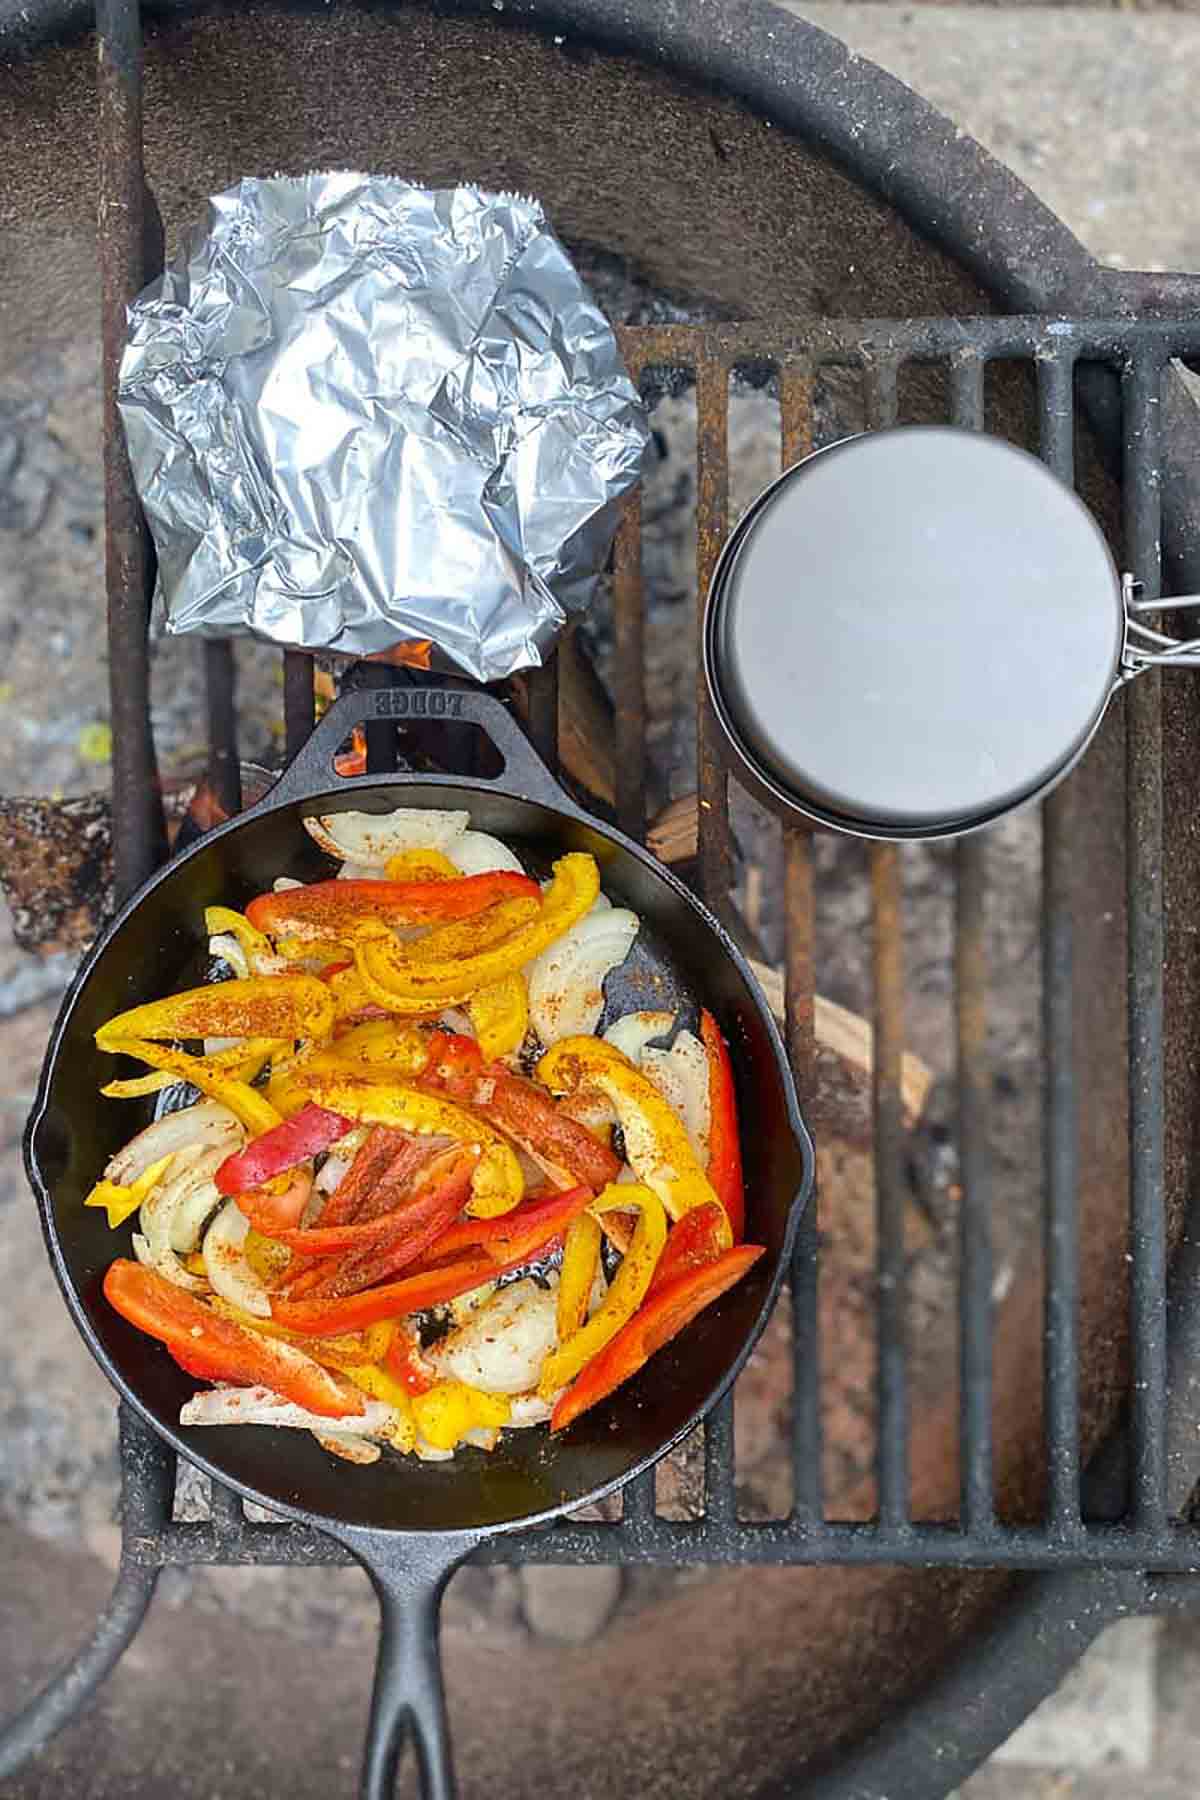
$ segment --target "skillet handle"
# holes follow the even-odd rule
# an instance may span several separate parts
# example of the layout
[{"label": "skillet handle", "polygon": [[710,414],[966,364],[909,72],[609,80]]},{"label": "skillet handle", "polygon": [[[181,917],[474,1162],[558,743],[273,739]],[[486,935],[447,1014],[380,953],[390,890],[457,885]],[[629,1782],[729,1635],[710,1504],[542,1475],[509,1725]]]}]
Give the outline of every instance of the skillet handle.
[{"label": "skillet handle", "polygon": [[356,726],[376,721],[412,719],[427,723],[441,719],[450,724],[472,723],[479,726],[505,760],[504,772],[494,779],[471,777],[472,786],[492,786],[515,796],[574,811],[573,805],[502,702],[485,691],[454,687],[417,686],[359,690],[342,696],[330,706],[303,747],[260,803],[267,808],[329,791],[395,784],[397,776],[338,777],[333,766],[334,755]]},{"label": "skillet handle", "polygon": [[364,1566],[379,1600],[381,1629],[360,1787],[361,1800],[393,1800],[404,1741],[411,1735],[417,1754],[421,1800],[454,1800],[457,1793],[443,1686],[439,1638],[441,1600],[450,1577],[476,1546],[477,1538],[407,1538],[399,1555],[392,1537],[360,1528],[340,1527],[335,1534]]}]

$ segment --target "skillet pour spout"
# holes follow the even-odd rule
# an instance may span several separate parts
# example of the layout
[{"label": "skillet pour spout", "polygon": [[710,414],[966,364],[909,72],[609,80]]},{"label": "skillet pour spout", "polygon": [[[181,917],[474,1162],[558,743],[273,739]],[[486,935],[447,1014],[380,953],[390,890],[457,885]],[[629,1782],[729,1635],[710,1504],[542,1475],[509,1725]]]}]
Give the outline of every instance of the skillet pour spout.
[{"label": "skillet pour spout", "polygon": [[[381,1605],[381,1640],[361,1791],[374,1800],[390,1794],[405,1737],[415,1740],[424,1795],[450,1800],[454,1786],[438,1641],[440,1599],[452,1571],[489,1536],[556,1521],[617,1491],[672,1449],[727,1393],[754,1347],[779,1292],[813,1183],[813,1154],[776,1024],[744,958],[702,903],[639,845],[593,817],[562,790],[499,700],[487,694],[448,686],[349,693],[331,706],[302,751],[258,805],[207,834],[157,872],[130,900],[84,961],[56,1021],[25,1139],[26,1160],[57,1278],[80,1333],[118,1392],[167,1443],[218,1482],[286,1518],[317,1527],[342,1543],[368,1571]],[[138,1126],[128,1107],[97,1108],[93,1096],[112,1071],[92,1040],[99,1024],[119,1010],[182,987],[206,951],[203,908],[219,902],[240,907],[283,874],[310,881],[329,869],[301,824],[305,816],[354,809],[383,812],[399,807],[466,808],[476,828],[500,836],[536,869],[576,849],[596,856],[605,892],[638,913],[642,926],[628,962],[605,983],[613,1016],[648,1004],[693,1015],[702,1006],[712,1011],[730,1046],[744,1141],[748,1236],[766,1249],[750,1273],[622,1389],[549,1442],[539,1431],[507,1432],[491,1455],[469,1448],[444,1465],[386,1458],[366,1469],[335,1461],[305,1434],[250,1427],[214,1433],[178,1424],[195,1382],[107,1305],[100,1290],[105,1268],[122,1247],[83,1199],[104,1163]],[[479,727],[504,759],[501,773],[490,779],[406,772],[338,778],[332,760],[358,725],[410,721]]]}]

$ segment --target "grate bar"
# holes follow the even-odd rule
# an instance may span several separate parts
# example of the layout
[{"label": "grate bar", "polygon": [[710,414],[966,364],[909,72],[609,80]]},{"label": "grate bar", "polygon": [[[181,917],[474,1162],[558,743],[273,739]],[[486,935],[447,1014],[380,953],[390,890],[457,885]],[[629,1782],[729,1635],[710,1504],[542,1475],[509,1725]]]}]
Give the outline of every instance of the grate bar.
[{"label": "grate bar", "polygon": [[233,1490],[214,1480],[211,1484],[210,1495],[210,1512],[212,1520],[219,1530],[239,1535],[246,1523],[244,1505],[241,1496]]},{"label": "grate bar", "polygon": [[[1044,1067],[1043,1116],[1044,1397],[1048,1474],[1048,1515],[1059,1535],[1075,1536],[1080,1526],[1080,1458],[1078,1375],[1079,1253],[1078,1151],[1073,1029],[1073,929],[1071,906],[1074,861],[1073,790],[1069,780],[1043,803],[1042,890],[1042,1032]],[[1042,357],[1037,364],[1040,452],[1049,467],[1069,486],[1074,483],[1073,359],[1068,355]]]},{"label": "grate bar", "polygon": [[[490,1538],[471,1557],[479,1564],[534,1562],[557,1564],[633,1563],[707,1566],[732,1564],[813,1566],[887,1564],[966,1569],[1062,1569],[1064,1550],[1059,1532],[1040,1526],[1001,1526],[985,1537],[956,1525],[921,1522],[890,1526],[864,1522],[834,1521],[814,1530],[786,1521],[743,1522],[712,1529],[708,1520],[674,1521],[655,1517],[648,1529],[627,1530],[622,1522],[570,1523]],[[314,1527],[289,1523],[244,1525],[234,1538],[209,1522],[171,1522],[152,1540],[133,1542],[126,1560],[141,1568],[236,1562],[244,1566],[339,1566],[353,1563],[348,1551]],[[1071,1549],[1071,1566],[1200,1573],[1200,1551],[1193,1528],[1169,1524],[1152,1532],[1111,1523],[1091,1527]]]},{"label": "grate bar", "polygon": [[622,1491],[623,1521],[641,1531],[645,1531],[655,1519],[655,1506],[656,1494],[654,1469],[643,1472],[631,1480]]},{"label": "grate bar", "polygon": [[904,1138],[901,1092],[901,1068],[903,1049],[903,973],[900,863],[895,845],[873,845],[870,856],[873,920],[874,1047],[872,1093],[878,1258],[878,1434],[877,1457],[880,1520],[885,1528],[901,1526],[909,1517],[910,1491],[906,1336],[907,1280],[905,1250],[906,1199],[903,1168]]},{"label": "grate bar", "polygon": [[311,657],[300,651],[285,651],[283,657],[285,743],[286,755],[289,761],[297,755],[312,732],[315,722],[315,696],[313,678],[314,665]]},{"label": "grate bar", "polygon": [[[697,629],[701,630],[705,601],[727,530],[729,490],[728,469],[728,366],[723,362],[701,357],[696,366],[697,440]],[[720,911],[727,902],[732,863],[727,805],[728,780],[718,747],[717,727],[706,691],[701,657],[697,677],[697,757],[699,892],[712,908]]]},{"label": "grate bar", "polygon": [[[986,861],[981,838],[963,839],[956,852],[955,977],[959,1131],[963,1196],[960,1211],[959,1327],[960,1350],[960,1508],[967,1529],[987,1534],[994,1526],[992,1317],[991,1166],[988,1117],[990,1078],[987,1050],[987,967],[985,929]],[[985,365],[980,357],[966,354],[953,360],[950,373],[952,419],[962,429],[983,430]]]},{"label": "grate bar", "polygon": [[792,1314],[793,1385],[792,1442],[793,1521],[803,1528],[821,1527],[824,1514],[820,1372],[819,1295],[819,1239],[816,1197],[801,1220],[790,1275]]},{"label": "grate bar", "polygon": [[[1132,1386],[1130,1409],[1131,1503],[1135,1523],[1149,1529],[1159,1527],[1166,1518],[1166,1314],[1163,1300],[1166,1264],[1164,1188],[1164,1051],[1162,850],[1163,846],[1161,676],[1152,669],[1127,689],[1126,859],[1127,863],[1131,1250]],[[1124,508],[1127,562],[1150,600],[1161,594],[1161,501],[1160,364],[1151,357],[1133,357],[1123,381],[1124,455]]]},{"label": "grate bar", "polygon": [[645,771],[646,709],[644,623],[641,567],[642,550],[640,489],[627,496],[614,544],[613,585],[617,688],[621,700],[615,711],[615,794],[617,823],[628,835],[640,841],[645,832]]},{"label": "grate bar", "polygon": [[704,1426],[704,1477],[706,1518],[712,1525],[724,1528],[737,1519],[734,1465],[734,1396],[732,1390],[725,1394],[708,1416]]},{"label": "grate bar", "polygon": [[242,805],[241,776],[237,742],[236,687],[236,666],[233,642],[228,639],[205,640],[204,648],[207,725],[209,748],[208,779],[217,800],[228,816],[240,811]]},{"label": "grate bar", "polygon": [[116,404],[118,370],[126,339],[126,307],[151,275],[146,254],[148,215],[142,145],[142,44],[138,0],[98,0],[96,11],[98,50],[98,238],[102,299],[103,436],[110,712],[113,737],[112,771],[114,883],[118,900],[125,900],[165,857],[167,841],[151,722],[148,630],[151,566],[149,540],[134,484]]}]

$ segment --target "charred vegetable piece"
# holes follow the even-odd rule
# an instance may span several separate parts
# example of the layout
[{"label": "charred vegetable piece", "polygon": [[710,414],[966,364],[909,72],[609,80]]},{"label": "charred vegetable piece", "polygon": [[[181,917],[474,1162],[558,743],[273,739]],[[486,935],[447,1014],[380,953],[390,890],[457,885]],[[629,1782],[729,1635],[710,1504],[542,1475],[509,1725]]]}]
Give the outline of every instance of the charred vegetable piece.
[{"label": "charred vegetable piece", "polygon": [[258,896],[247,907],[247,917],[255,928],[274,937],[289,936],[319,940],[334,939],[366,919],[377,920],[386,926],[432,924],[471,917],[502,900],[518,897],[538,899],[538,884],[523,875],[497,872],[448,880],[331,880]]},{"label": "charred vegetable piece", "polygon": [[723,1253],[717,1260],[685,1274],[648,1297],[629,1321],[584,1368],[555,1404],[551,1420],[551,1432],[560,1432],[639,1371],[653,1355],[681,1332],[696,1316],[742,1278],[764,1252],[761,1246],[739,1245]]},{"label": "charred vegetable piece", "polygon": [[[592,905],[599,890],[599,876],[594,857],[574,852],[555,862],[553,878],[535,917],[500,942],[473,955],[432,959],[413,954],[386,932],[358,936],[355,947],[357,969],[368,992],[381,1004],[403,1010],[412,1003],[437,1001],[444,1005],[454,1004],[517,971],[570,928]],[[497,874],[463,879],[520,881],[526,878]],[[453,884],[429,883],[428,892],[436,893]]]},{"label": "charred vegetable piece", "polygon": [[727,1046],[713,1015],[706,1008],[700,1015],[700,1034],[708,1057],[710,1110],[708,1178],[728,1218],[734,1243],[739,1242],[744,1234],[745,1198],[733,1072]]},{"label": "charred vegetable piece", "polygon": [[110,1019],[95,1035],[99,1048],[108,1050],[117,1040],[183,1040],[213,1037],[323,1038],[333,1029],[334,1009],[327,986],[314,977],[304,974],[284,974],[212,983],[131,1009]]},{"label": "charred vegetable piece", "polygon": [[219,1192],[232,1195],[263,1184],[325,1150],[353,1129],[353,1121],[310,1102],[294,1115],[227,1159],[218,1167],[214,1179]]},{"label": "charred vegetable piece", "polygon": [[362,1413],[362,1396],[351,1385],[292,1346],[246,1329],[213,1311],[153,1271],[119,1258],[106,1273],[103,1292],[113,1308],[134,1326],[163,1343],[175,1361],[188,1372],[201,1378],[250,1386],[261,1385],[312,1412],[333,1418]]}]

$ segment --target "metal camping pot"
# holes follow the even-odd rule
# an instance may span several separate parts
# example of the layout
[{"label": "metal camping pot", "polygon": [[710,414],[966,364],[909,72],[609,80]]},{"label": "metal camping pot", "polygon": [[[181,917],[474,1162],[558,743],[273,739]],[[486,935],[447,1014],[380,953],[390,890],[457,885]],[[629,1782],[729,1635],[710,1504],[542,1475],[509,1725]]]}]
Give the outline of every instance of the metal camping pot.
[{"label": "metal camping pot", "polygon": [[703,642],[707,687],[738,777],[773,808],[852,835],[877,839],[945,839],[977,829],[1048,793],[1081,758],[1120,685],[1153,664],[1200,665],[1200,643],[1178,643],[1147,625],[1145,615],[1190,602],[1142,600],[1137,582],[1121,574],[1087,505],[1032,455],[992,436],[937,426],[900,427],[847,438],[802,460],[765,490],[744,516],[719,559],[708,598]]}]

